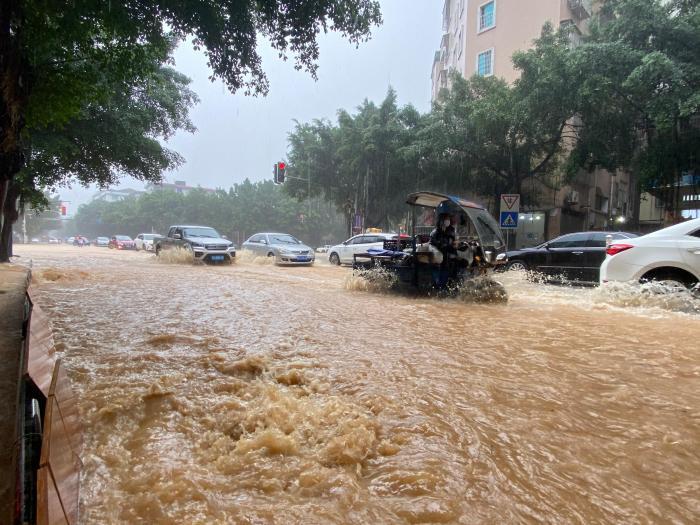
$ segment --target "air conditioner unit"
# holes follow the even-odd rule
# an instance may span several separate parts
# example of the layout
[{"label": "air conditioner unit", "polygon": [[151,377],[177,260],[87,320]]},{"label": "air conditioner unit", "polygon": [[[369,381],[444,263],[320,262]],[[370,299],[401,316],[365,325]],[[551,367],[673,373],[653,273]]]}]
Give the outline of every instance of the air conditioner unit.
[{"label": "air conditioner unit", "polygon": [[574,204],[578,204],[579,200],[579,192],[577,191],[573,191],[573,190],[568,193],[568,194],[565,199],[567,203],[572,205]]}]

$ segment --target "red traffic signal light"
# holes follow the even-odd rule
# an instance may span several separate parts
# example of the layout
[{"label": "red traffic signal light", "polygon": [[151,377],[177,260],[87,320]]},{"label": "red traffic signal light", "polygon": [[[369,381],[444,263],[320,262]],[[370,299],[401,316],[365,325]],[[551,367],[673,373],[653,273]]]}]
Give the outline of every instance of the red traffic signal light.
[{"label": "red traffic signal light", "polygon": [[285,179],[286,163],[284,162],[279,162],[274,165],[274,184],[280,184],[284,183]]},{"label": "red traffic signal light", "polygon": [[66,216],[67,214],[67,208],[65,205],[61,205],[60,208],[60,213],[62,216]]}]

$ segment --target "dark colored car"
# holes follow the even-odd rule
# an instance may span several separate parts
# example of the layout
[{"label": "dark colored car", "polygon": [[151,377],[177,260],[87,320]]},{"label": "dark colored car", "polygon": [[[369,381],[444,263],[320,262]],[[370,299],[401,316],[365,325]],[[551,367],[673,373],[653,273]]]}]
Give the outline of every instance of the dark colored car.
[{"label": "dark colored car", "polygon": [[507,252],[508,262],[505,269],[514,270],[531,270],[542,274],[554,280],[563,280],[590,283],[598,283],[600,267],[606,256],[606,244],[608,239],[612,241],[637,237],[635,233],[619,232],[606,232],[594,231],[592,232],[580,232],[563,235],[535,247]]}]

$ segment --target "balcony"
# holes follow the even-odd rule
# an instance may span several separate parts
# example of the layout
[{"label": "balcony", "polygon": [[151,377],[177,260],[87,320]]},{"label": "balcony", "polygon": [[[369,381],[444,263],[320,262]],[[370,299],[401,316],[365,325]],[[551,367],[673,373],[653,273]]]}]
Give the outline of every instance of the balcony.
[{"label": "balcony", "polygon": [[450,0],[445,0],[443,7],[443,11],[442,16],[443,14],[442,24],[443,32],[448,32],[450,25],[450,11],[451,7],[450,4]]},{"label": "balcony", "polygon": [[583,20],[589,18],[591,15],[591,0],[567,0],[568,6],[574,16],[579,20]]}]

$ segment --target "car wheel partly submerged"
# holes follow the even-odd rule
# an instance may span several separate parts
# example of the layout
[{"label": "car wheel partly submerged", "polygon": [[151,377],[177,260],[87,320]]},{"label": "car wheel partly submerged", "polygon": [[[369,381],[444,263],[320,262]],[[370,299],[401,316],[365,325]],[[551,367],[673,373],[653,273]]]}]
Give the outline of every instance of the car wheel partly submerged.
[{"label": "car wheel partly submerged", "polygon": [[645,276],[639,281],[642,283],[651,283],[657,288],[659,292],[679,292],[693,289],[698,283],[693,279],[684,275],[678,274],[671,272],[668,273],[664,272]]},{"label": "car wheel partly submerged", "polygon": [[509,262],[506,267],[507,270],[512,271],[526,271],[529,269],[528,268],[527,264],[522,261],[518,260],[514,260],[514,261]]},{"label": "car wheel partly submerged", "polygon": [[334,265],[340,265],[340,261],[339,257],[337,253],[334,252],[330,254],[329,258],[329,262]]}]

